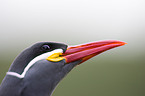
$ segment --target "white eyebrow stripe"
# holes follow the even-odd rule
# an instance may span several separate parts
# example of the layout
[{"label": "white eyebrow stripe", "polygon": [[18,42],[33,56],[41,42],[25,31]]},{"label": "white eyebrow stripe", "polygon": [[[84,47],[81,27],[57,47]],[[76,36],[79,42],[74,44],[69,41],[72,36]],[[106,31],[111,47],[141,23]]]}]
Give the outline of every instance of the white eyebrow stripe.
[{"label": "white eyebrow stripe", "polygon": [[41,60],[45,59],[51,55],[55,53],[60,53],[58,52],[63,53],[63,50],[61,49],[57,49],[55,50],[54,50],[50,52],[45,53],[38,56],[31,60],[25,68],[23,72],[21,73],[23,74],[19,74],[15,72],[8,72],[5,74],[13,76],[20,78],[24,78],[27,72],[30,68],[31,67],[38,61]]}]

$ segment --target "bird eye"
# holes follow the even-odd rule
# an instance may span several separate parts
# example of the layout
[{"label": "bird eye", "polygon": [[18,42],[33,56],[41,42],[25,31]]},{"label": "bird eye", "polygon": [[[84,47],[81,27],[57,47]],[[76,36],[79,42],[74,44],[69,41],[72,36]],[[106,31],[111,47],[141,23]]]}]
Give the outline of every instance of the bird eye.
[{"label": "bird eye", "polygon": [[47,45],[43,45],[42,48],[44,50],[49,50],[51,48]]}]

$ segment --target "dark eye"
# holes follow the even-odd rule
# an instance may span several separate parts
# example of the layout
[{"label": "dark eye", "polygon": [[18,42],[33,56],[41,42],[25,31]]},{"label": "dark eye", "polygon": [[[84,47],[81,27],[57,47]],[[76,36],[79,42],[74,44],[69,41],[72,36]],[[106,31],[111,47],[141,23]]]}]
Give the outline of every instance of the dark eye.
[{"label": "dark eye", "polygon": [[49,50],[51,48],[47,45],[43,45],[42,48],[44,50]]}]

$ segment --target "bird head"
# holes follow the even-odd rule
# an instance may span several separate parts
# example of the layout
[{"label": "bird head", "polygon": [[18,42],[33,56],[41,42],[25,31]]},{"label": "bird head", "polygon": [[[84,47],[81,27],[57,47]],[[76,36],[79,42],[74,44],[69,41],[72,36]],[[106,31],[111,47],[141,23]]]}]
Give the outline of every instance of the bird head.
[{"label": "bird head", "polygon": [[[33,45],[28,48],[27,48],[22,52],[17,57],[14,61],[9,70],[7,73],[7,76],[11,76],[12,78],[16,78],[21,80],[27,88],[25,88],[25,91],[27,91],[31,90],[31,92],[23,92],[24,96],[29,96],[31,94],[30,96],[40,96],[38,95],[43,96],[42,94],[43,92],[43,94],[47,92],[51,95],[52,91],[61,79],[69,73],[75,66],[80,64],[97,55],[107,50],[120,46],[127,44],[121,41],[113,40],[104,40],[106,41],[101,41],[88,43],[74,46],[69,46],[65,44],[61,43],[51,42],[40,42]],[[39,89],[38,86],[42,88]],[[49,89],[49,93],[48,91]]]}]

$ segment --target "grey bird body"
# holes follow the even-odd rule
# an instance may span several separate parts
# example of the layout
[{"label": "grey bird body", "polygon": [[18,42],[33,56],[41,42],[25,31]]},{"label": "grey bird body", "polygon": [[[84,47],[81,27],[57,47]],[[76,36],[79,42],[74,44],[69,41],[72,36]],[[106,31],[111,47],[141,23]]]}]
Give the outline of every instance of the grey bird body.
[{"label": "grey bird body", "polygon": [[79,61],[74,62],[66,65],[64,60],[63,60],[59,62],[51,62],[46,60],[42,60],[37,62],[36,63],[32,68],[28,71],[25,77],[26,78],[21,79],[13,76],[7,75],[6,76],[3,81],[0,87],[0,96],[50,96],[52,93],[54,89],[59,82],[67,73],[71,71],[71,69],[79,63]]}]

